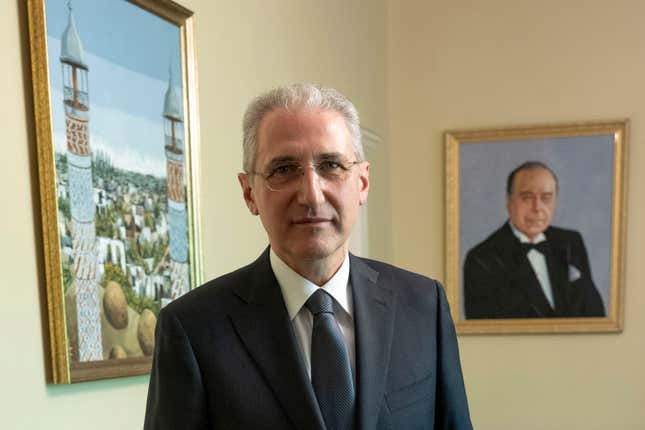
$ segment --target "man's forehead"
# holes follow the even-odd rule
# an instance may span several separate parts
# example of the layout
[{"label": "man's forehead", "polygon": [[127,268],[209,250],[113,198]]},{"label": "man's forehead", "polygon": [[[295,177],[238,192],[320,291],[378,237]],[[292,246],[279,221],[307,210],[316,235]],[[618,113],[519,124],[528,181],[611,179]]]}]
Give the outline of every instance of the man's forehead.
[{"label": "man's forehead", "polygon": [[514,187],[519,193],[524,189],[537,189],[535,188],[554,191],[555,189],[555,179],[549,170],[539,167],[522,170],[517,173],[514,179]]},{"label": "man's forehead", "polygon": [[275,108],[265,114],[260,122],[259,129],[259,134],[292,134],[302,132],[303,128],[321,131],[331,130],[339,128],[346,130],[346,125],[343,116],[338,112],[334,110],[297,106],[288,108]]},{"label": "man's forehead", "polygon": [[307,108],[299,108],[291,109],[277,108],[266,114],[262,120],[258,132],[258,142],[257,155],[263,158],[289,157],[298,158],[311,155],[316,158],[327,157],[333,154],[344,154],[352,151],[351,138],[344,119],[337,111]]}]

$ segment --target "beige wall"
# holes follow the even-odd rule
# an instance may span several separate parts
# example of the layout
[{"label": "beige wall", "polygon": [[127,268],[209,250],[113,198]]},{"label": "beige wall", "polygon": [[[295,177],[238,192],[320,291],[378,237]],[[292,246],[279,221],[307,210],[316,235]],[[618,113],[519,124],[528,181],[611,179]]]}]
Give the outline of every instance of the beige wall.
[{"label": "beige wall", "polygon": [[444,274],[444,173],[442,132],[447,129],[631,117],[632,123],[629,156],[628,230],[626,248],[625,305],[625,328],[623,334],[460,336],[461,355],[475,428],[487,430],[524,429],[645,429],[645,338],[642,331],[645,324],[642,256],[645,252],[643,225],[645,199],[640,186],[645,180],[645,174],[639,163],[645,163],[645,90],[645,31],[642,22],[645,4],[638,1],[525,1],[501,0],[479,1],[390,1],[388,45],[389,83],[389,141],[391,145],[391,175],[393,219],[393,262],[443,280]]},{"label": "beige wall", "polygon": [[[354,100],[363,117],[364,125],[381,135],[385,136],[385,44],[386,10],[384,1],[308,1],[271,0],[239,1],[181,0],[182,4],[196,12],[196,23],[201,129],[201,187],[203,250],[206,277],[213,277],[245,263],[258,255],[268,243],[258,221],[249,214],[242,202],[236,177],[241,165],[241,116],[246,103],[259,92],[277,84],[298,81],[313,81],[336,86]],[[138,429],[142,427],[148,378],[138,377],[65,386],[49,386],[45,384],[46,347],[42,340],[45,327],[40,313],[44,304],[39,295],[45,284],[40,245],[40,220],[26,10],[23,0],[0,1],[0,49],[3,53],[0,71],[0,93],[2,97],[3,166],[0,170],[0,180],[4,187],[0,217],[2,233],[0,286],[3,298],[0,302],[0,403],[2,428],[21,429]],[[376,171],[387,171],[385,147],[370,149]],[[386,255],[390,246],[386,235],[373,241],[375,255]],[[387,186],[376,192],[375,208],[387,208]],[[390,213],[383,209],[369,215],[373,220],[386,219]],[[388,181],[383,174],[375,183]]]}]

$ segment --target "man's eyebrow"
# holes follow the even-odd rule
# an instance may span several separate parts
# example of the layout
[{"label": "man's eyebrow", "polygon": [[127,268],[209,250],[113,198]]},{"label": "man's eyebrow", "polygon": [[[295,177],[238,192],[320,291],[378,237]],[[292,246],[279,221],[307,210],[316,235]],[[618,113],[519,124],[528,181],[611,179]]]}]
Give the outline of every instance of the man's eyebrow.
[{"label": "man's eyebrow", "polygon": [[[283,163],[288,163],[299,162],[300,160],[296,157],[289,155],[285,155],[283,156],[278,156],[273,158],[267,163],[267,167],[275,166],[275,165]],[[325,153],[316,154],[314,157],[316,161],[333,160],[339,160],[344,158],[344,154],[337,152],[327,152]]]},{"label": "man's eyebrow", "polygon": [[339,152],[327,152],[329,153],[324,153],[318,154],[315,156],[316,160],[338,160],[344,158],[343,154]]},{"label": "man's eyebrow", "polygon": [[298,161],[295,157],[291,156],[279,156],[270,160],[267,164],[267,166],[271,166],[287,162],[296,162]]}]

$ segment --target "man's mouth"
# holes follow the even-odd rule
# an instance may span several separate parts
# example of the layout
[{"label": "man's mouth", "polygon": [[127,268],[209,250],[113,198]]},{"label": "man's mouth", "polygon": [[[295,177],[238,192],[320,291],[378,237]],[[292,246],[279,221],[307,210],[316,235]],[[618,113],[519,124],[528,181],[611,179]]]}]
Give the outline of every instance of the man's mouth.
[{"label": "man's mouth", "polygon": [[323,217],[300,217],[302,218],[297,218],[292,221],[293,224],[300,225],[316,225],[331,222],[331,219]]},{"label": "man's mouth", "polygon": [[532,220],[530,219],[526,222],[530,225],[540,225],[544,223],[545,221],[546,220],[540,219],[534,219]]}]

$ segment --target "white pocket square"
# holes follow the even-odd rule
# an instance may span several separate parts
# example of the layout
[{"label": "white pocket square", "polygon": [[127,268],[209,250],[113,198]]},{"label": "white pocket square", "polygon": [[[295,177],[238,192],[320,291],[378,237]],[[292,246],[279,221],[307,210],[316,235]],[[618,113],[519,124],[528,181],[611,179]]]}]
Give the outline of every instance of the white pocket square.
[{"label": "white pocket square", "polygon": [[580,271],[574,266],[569,264],[568,273],[569,282],[573,282],[579,279],[580,279],[581,275]]}]

